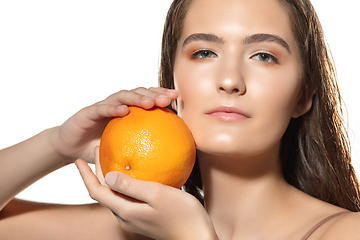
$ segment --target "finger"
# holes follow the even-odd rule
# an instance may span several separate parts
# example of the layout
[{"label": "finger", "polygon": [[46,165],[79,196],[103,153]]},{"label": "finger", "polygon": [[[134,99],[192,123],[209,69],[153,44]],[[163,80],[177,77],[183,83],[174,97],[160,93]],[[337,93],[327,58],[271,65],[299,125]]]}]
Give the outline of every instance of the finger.
[{"label": "finger", "polygon": [[120,172],[114,171],[106,174],[105,179],[108,186],[113,190],[119,193],[130,197],[146,203],[151,206],[153,206],[153,200],[154,202],[158,199],[164,187],[169,189],[166,191],[173,191],[172,187],[167,186],[159,183],[147,181],[140,180],[132,177]]},{"label": "finger", "polygon": [[98,145],[94,150],[95,154],[95,173],[99,181],[102,185],[107,186],[105,180],[101,167],[100,163],[99,154],[99,149],[100,149]]},{"label": "finger", "polygon": [[155,106],[164,107],[168,106],[171,102],[171,101],[176,99],[178,97],[178,93],[176,90],[172,89],[167,89],[159,87],[155,88],[150,88],[148,89],[144,88],[138,88],[133,90],[145,96],[150,97],[155,100]]},{"label": "finger", "polygon": [[[169,105],[173,101],[177,99],[179,95],[178,91],[173,89],[170,89],[158,88],[155,90],[161,90],[159,91],[163,94],[155,96],[155,105],[159,106],[160,107],[165,107]],[[168,98],[162,97],[160,97],[164,95],[164,94],[168,96]],[[170,98],[170,102],[169,100]]]},{"label": "finger", "polygon": [[82,178],[89,193],[90,197],[109,209],[122,221],[128,221],[125,219],[131,219],[133,215],[141,215],[141,213],[146,211],[150,209],[148,205],[144,203],[117,192],[112,191],[109,187],[102,185],[84,160],[79,159],[74,162],[78,168]]},{"label": "finger", "polygon": [[106,191],[107,187],[102,186],[98,179],[94,174],[91,169],[85,161],[81,159],[77,159],[75,162],[76,165],[85,184],[86,188],[87,188],[90,195],[93,199],[97,200],[95,196],[99,194],[93,194],[95,193],[103,191]]},{"label": "finger", "polygon": [[109,208],[116,206],[117,202],[121,201],[122,198],[115,194],[114,193],[109,187],[101,185],[100,181],[98,179],[91,169],[85,161],[81,159],[76,159],[75,163],[79,171],[82,178],[91,198],[97,201],[103,205]]},{"label": "finger", "polygon": [[[129,96],[133,92],[135,101],[131,102],[127,101],[127,104],[132,105],[137,105],[146,109],[150,108],[154,106],[164,107],[168,106],[171,102],[171,101],[176,99],[178,96],[178,92],[175,90],[171,90],[163,88],[152,88],[146,89],[148,88],[139,87],[128,92]],[[140,97],[141,94],[142,98],[140,99],[135,99]]]},{"label": "finger", "polygon": [[[110,96],[106,99],[94,105],[105,105],[99,109],[99,114],[102,116],[125,116],[128,112],[127,105],[132,105],[141,107],[147,109],[151,108],[154,106],[165,107],[170,104],[172,100],[174,100],[178,97],[178,93],[176,90],[172,90],[161,88],[145,88],[141,87],[131,90],[123,90],[116,93]],[[119,107],[120,109],[115,108]]]},{"label": "finger", "polygon": [[121,105],[133,105],[148,109],[154,106],[155,102],[153,97],[149,95],[150,96],[142,94],[140,88],[136,89],[138,90],[123,90],[116,93],[110,96],[102,102],[99,103],[102,104],[107,104],[116,106]]},{"label": "finger", "polygon": [[179,95],[177,90],[173,89],[168,89],[160,87],[150,87],[152,88],[148,88],[151,90],[157,92],[161,94],[165,94],[169,96],[172,100],[176,99],[178,96]]},{"label": "finger", "polygon": [[102,104],[98,103],[83,109],[79,112],[82,124],[86,123],[87,120],[90,127],[94,124],[94,121],[104,120],[105,119],[113,117],[121,117],[126,116],[129,112],[128,106],[124,105],[119,105],[115,106],[115,105]]},{"label": "finger", "polygon": [[134,91],[141,94],[154,98],[159,95],[165,95],[173,99],[175,97],[176,99],[177,90],[173,89],[168,89],[160,87],[153,87],[147,88],[139,87],[132,90]]}]

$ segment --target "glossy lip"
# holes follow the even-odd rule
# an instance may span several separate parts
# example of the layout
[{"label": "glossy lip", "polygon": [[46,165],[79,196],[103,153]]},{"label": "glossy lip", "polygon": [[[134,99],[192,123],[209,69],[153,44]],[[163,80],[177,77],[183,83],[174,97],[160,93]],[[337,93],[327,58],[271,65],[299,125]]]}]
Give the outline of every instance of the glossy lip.
[{"label": "glossy lip", "polygon": [[251,117],[236,107],[232,106],[219,106],[214,109],[210,110],[211,111],[206,112],[206,114],[219,120],[226,121],[241,121],[249,118]]}]

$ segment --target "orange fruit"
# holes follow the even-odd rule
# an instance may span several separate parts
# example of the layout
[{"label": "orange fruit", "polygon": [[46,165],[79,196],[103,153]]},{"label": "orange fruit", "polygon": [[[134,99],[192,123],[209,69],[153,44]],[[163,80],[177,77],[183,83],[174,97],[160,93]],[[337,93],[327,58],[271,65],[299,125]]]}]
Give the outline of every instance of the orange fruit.
[{"label": "orange fruit", "polygon": [[104,176],[111,171],[120,171],[138,179],[157,182],[178,188],[182,187],[190,175],[195,162],[195,157],[196,153],[194,140],[190,131],[184,121],[169,109],[156,107],[147,110],[139,107],[129,107],[129,114],[121,118],[114,118],[110,120],[105,129],[101,138],[100,147],[100,164]]}]

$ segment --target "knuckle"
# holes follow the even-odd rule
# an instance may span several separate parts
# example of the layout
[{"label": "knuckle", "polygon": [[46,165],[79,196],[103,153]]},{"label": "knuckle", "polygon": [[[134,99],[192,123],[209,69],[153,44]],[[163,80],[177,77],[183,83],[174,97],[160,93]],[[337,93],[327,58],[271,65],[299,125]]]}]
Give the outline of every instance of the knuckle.
[{"label": "knuckle", "polygon": [[151,196],[151,197],[154,201],[155,202],[161,202],[164,198],[165,197],[163,193],[160,188],[159,188],[157,183],[155,183],[151,185],[153,186],[148,188],[146,193],[145,194],[149,196]]},{"label": "knuckle", "polygon": [[91,189],[87,192],[89,192],[89,195],[91,199],[96,200],[97,200],[97,195],[94,190]]},{"label": "knuckle", "polygon": [[130,183],[132,182],[127,179],[122,179],[118,184],[119,191],[124,194],[126,194],[130,189],[132,184]]},{"label": "knuckle", "polygon": [[99,201],[99,196],[102,195],[98,192],[100,192],[100,188],[98,187],[89,187],[88,190],[89,195],[91,199],[98,201]]},{"label": "knuckle", "polygon": [[152,189],[147,193],[150,195],[154,198],[156,202],[162,200],[160,199],[164,199],[163,198],[162,192],[157,189]]},{"label": "knuckle", "polygon": [[138,87],[133,90],[137,92],[138,92],[146,90],[146,88],[142,87]]},{"label": "knuckle", "polygon": [[129,91],[127,90],[121,90],[119,91],[114,93],[110,95],[105,99],[105,100],[98,102],[102,104],[105,103],[113,101],[113,100],[121,97],[127,93]]},{"label": "knuckle", "polygon": [[128,93],[130,91],[126,90],[121,90],[117,93],[114,94],[121,94]]},{"label": "knuckle", "polygon": [[160,89],[159,87],[150,87],[149,90],[158,92]]},{"label": "knuckle", "polygon": [[113,94],[108,98],[113,98],[111,97],[117,98],[125,96],[131,91],[127,90],[121,90],[118,92]]}]

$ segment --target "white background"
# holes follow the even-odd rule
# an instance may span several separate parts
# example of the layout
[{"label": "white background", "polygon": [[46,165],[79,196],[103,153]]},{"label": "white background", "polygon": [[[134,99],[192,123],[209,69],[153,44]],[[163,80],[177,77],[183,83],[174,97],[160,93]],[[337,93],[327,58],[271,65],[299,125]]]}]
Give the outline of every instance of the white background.
[{"label": "white background", "polygon": [[[0,108],[1,112],[0,127],[0,149],[7,147],[26,139],[47,128],[59,125],[80,109],[96,102],[121,89],[130,89],[140,86],[148,87],[157,85],[157,76],[159,64],[161,39],[164,20],[171,0],[150,1],[146,0],[118,1],[72,0],[53,1],[41,0],[5,0],[0,2]],[[360,79],[359,75],[360,39],[359,28],[360,24],[355,0],[314,0],[313,3],[319,15],[337,67],[340,87],[347,107],[354,166],[360,175],[360,112],[359,107],[360,99],[358,91]],[[49,175],[22,192],[18,197],[31,200],[74,204],[92,202],[73,164]]]}]

